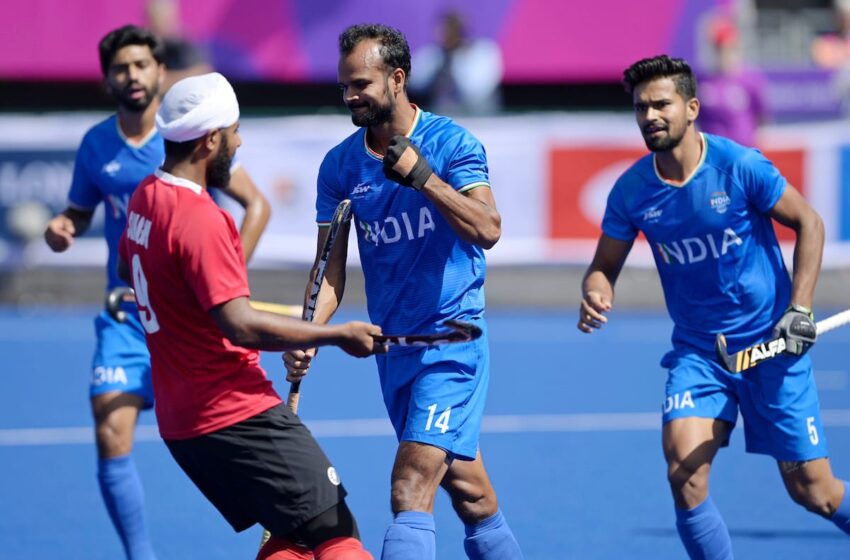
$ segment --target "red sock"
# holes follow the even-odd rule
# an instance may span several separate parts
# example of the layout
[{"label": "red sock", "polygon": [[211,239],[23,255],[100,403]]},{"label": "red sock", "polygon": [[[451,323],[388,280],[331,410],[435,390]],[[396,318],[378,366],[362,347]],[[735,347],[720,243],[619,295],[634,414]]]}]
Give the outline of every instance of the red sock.
[{"label": "red sock", "polygon": [[363,548],[361,541],[357,539],[349,537],[340,537],[326,541],[314,549],[316,560],[374,560],[373,556]]},{"label": "red sock", "polygon": [[284,539],[272,536],[261,548],[255,560],[313,560],[314,557],[312,551],[304,547],[299,546]]}]

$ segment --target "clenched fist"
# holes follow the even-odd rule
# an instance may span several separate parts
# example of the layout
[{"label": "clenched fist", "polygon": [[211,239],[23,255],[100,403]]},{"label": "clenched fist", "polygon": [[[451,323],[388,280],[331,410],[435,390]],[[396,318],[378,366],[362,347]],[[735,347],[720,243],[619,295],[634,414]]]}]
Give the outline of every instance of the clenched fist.
[{"label": "clenched fist", "polygon": [[416,146],[405,136],[397,135],[392,138],[383,161],[383,170],[386,177],[402,185],[414,188],[419,192],[433,172],[432,168]]}]

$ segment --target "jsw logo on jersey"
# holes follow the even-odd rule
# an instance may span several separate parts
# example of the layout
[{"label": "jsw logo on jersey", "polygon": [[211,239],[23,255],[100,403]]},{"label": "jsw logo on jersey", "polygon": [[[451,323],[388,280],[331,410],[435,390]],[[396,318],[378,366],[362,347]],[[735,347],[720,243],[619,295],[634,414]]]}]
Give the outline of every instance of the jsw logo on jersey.
[{"label": "jsw logo on jersey", "polygon": [[377,245],[381,243],[388,244],[396,243],[404,239],[410,241],[424,237],[427,232],[435,230],[435,223],[428,207],[420,207],[417,217],[415,210],[412,217],[408,212],[402,212],[400,216],[387,216],[383,222],[375,221],[371,223],[363,221],[358,222],[363,233],[365,241]]},{"label": "jsw logo on jersey", "polygon": [[371,190],[371,186],[367,183],[361,183],[354,187],[351,192],[351,196],[358,195],[363,195]]},{"label": "jsw logo on jersey", "polygon": [[786,343],[784,338],[778,338],[765,343],[763,343],[753,347],[750,351],[749,363],[753,365],[761,361],[775,356],[785,351],[786,347]]},{"label": "jsw logo on jersey", "polygon": [[703,261],[710,256],[717,259],[726,254],[732,246],[739,246],[744,243],[739,236],[730,228],[726,228],[723,232],[722,239],[718,241],[713,234],[709,233],[704,237],[692,237],[670,242],[663,243],[659,242],[655,243],[655,247],[665,264],[692,264]]},{"label": "jsw logo on jersey", "polygon": [[643,221],[653,223],[657,223],[662,216],[663,210],[656,207],[652,207],[643,214]]}]

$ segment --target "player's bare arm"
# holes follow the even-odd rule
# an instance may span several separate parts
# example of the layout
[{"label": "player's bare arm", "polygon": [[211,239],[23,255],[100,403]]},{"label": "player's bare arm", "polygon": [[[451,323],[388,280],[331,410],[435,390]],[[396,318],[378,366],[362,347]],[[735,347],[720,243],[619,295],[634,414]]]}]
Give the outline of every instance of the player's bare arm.
[{"label": "player's bare arm", "polygon": [[325,325],[307,322],[268,312],[256,310],[250,305],[247,297],[239,297],[213,308],[209,311],[226,337],[234,344],[242,347],[270,351],[282,351],[296,349],[305,349],[327,345],[336,345],[352,356],[365,357],[385,350],[383,345],[376,344],[373,337],[382,333],[379,326],[356,321],[338,325]]},{"label": "player's bare arm", "polygon": [[623,241],[602,234],[599,239],[595,255],[584,277],[582,285],[582,300],[580,305],[578,329],[586,333],[590,333],[599,328],[608,321],[604,314],[612,308],[614,297],[614,286],[633,244],[633,241]]},{"label": "player's bare arm", "polygon": [[88,229],[94,212],[76,209],[69,207],[62,212],[54,217],[48,224],[44,235],[47,245],[55,252],[62,252],[68,249],[73,243],[75,237],[83,234]]},{"label": "player's bare arm", "polygon": [[824,227],[822,219],[797,190],[789,184],[780,198],[771,211],[771,217],[783,225],[794,230],[797,236],[793,258],[793,271],[791,303],[811,309],[813,296],[820,270],[824,243]]},{"label": "player's bare arm", "polygon": [[[350,228],[350,222],[346,222],[341,227],[338,239],[331,251],[322,283],[318,293],[313,319],[313,323],[324,324],[329,321],[337,309],[342,300],[346,281],[346,271],[348,240]],[[299,349],[285,352],[282,357],[287,371],[287,381],[292,382],[300,380],[308,373],[311,361],[317,352],[317,348],[303,350]],[[310,279],[305,290],[304,301],[304,309],[307,309],[313,279],[317,273],[320,256],[330,229],[326,226],[320,226],[318,230],[316,256],[310,274]]]},{"label": "player's bare arm", "polygon": [[497,209],[491,189],[487,186],[482,186],[460,193],[433,174],[422,189],[422,193],[434,203],[437,208],[461,239],[486,249],[492,248],[498,241],[501,235],[501,217]]},{"label": "player's bare arm", "polygon": [[232,172],[230,182],[227,188],[221,190],[235,200],[244,208],[245,212],[240,228],[240,237],[246,262],[250,260],[262,234],[266,227],[271,215],[271,208],[269,202],[256,185],[244,167],[240,166]]},{"label": "player's bare arm", "polygon": [[501,218],[496,208],[495,200],[489,187],[483,186],[460,193],[446,183],[434,173],[430,165],[417,148],[409,139],[403,136],[394,136],[390,143],[384,159],[384,172],[387,177],[403,185],[416,189],[433,202],[439,211],[462,240],[487,249],[492,248],[501,237]]}]

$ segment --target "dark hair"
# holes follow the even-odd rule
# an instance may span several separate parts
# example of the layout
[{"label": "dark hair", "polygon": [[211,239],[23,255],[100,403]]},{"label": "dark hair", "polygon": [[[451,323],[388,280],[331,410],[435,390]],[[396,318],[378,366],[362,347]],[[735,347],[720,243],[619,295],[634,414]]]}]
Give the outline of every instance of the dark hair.
[{"label": "dark hair", "polygon": [[126,25],[108,33],[99,43],[99,52],[102,71],[104,76],[108,75],[108,70],[116,53],[121,49],[127,46],[134,45],[148,46],[155,60],[160,64],[164,62],[165,52],[162,41],[155,35],[148,30],[134,25]]},{"label": "dark hair", "polygon": [[403,69],[406,77],[405,88],[411,72],[411,58],[409,45],[404,35],[397,29],[381,24],[356,24],[345,29],[339,36],[339,46],[340,54],[344,56],[350,54],[353,50],[362,40],[369,39],[377,40],[381,46],[379,52],[389,72],[397,68]]},{"label": "dark hair", "polygon": [[188,158],[192,153],[197,145],[198,139],[195,139],[182,142],[178,142],[164,139],[165,156],[175,158],[181,160]]},{"label": "dark hair", "polygon": [[690,65],[682,58],[670,58],[667,54],[654,57],[642,59],[633,64],[623,72],[623,83],[627,92],[631,94],[638,85],[661,78],[669,78],[673,79],[678,93],[687,101],[696,97],[696,79]]}]

